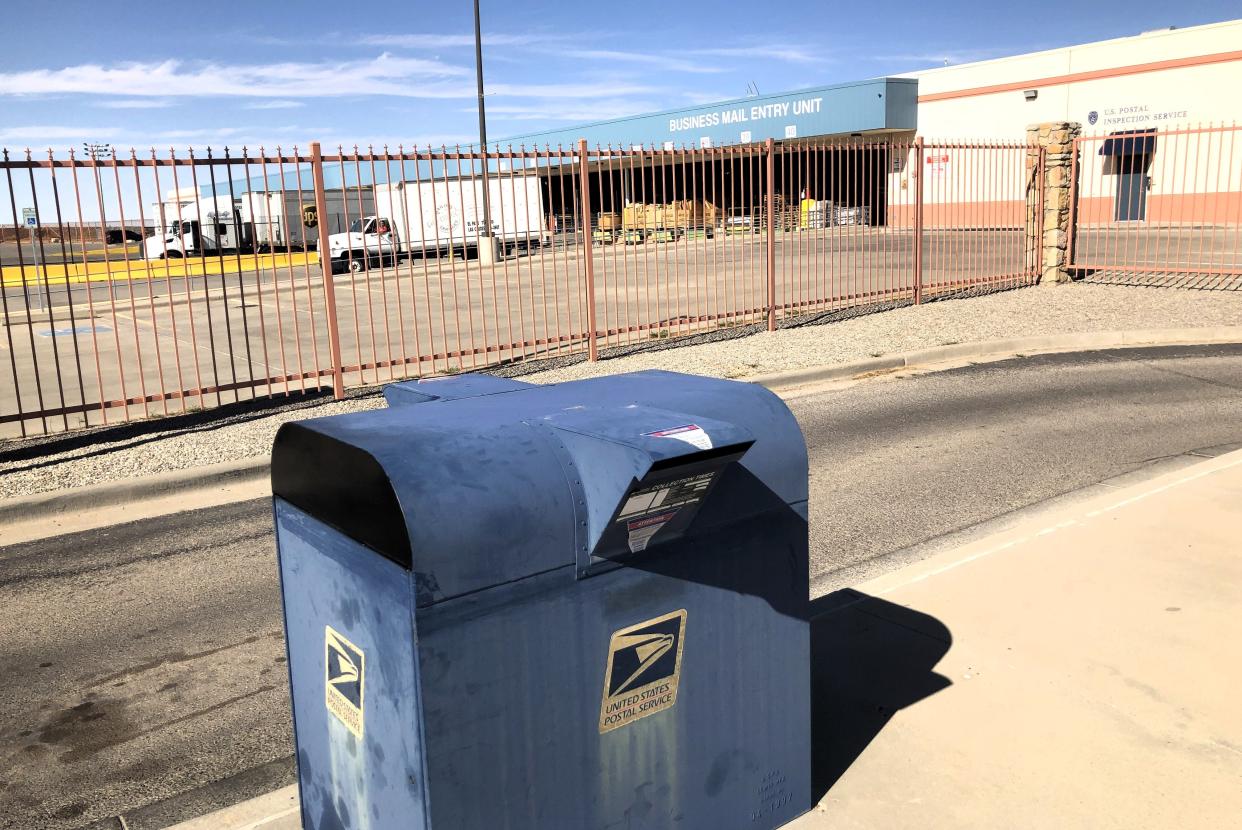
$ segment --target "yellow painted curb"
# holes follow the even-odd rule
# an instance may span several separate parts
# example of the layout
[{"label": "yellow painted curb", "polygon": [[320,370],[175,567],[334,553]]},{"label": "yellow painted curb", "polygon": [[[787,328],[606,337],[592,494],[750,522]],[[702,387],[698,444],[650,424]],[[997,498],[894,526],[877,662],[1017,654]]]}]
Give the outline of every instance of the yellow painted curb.
[{"label": "yellow painted curb", "polygon": [[288,254],[255,254],[152,261],[130,259],[129,263],[115,260],[68,264],[50,264],[42,266],[4,266],[0,269],[3,287],[77,284],[89,282],[142,280],[175,277],[210,275],[318,264],[318,255],[314,253],[292,253]]}]

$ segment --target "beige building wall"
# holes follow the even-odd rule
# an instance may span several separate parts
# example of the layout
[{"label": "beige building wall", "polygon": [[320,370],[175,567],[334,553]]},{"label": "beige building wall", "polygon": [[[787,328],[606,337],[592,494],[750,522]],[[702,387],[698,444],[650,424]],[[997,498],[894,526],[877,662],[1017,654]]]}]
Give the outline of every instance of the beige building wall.
[{"label": "beige building wall", "polygon": [[[1119,39],[906,74],[919,80],[918,134],[928,142],[1011,142],[1024,140],[1027,125],[1052,122],[1081,122],[1085,139],[1080,143],[1079,220],[1089,223],[1112,223],[1136,210],[1121,206],[1133,195],[1142,199],[1141,217],[1147,222],[1236,221],[1242,213],[1242,137],[1228,126],[1242,123],[1242,19],[1184,29],[1162,30]],[[970,212],[987,225],[986,216],[1024,216],[1025,184],[1007,172],[990,183],[978,178],[977,151],[949,146],[924,153],[925,194],[955,204],[954,192],[981,191],[964,199],[983,203]],[[1104,151],[1106,137],[1125,130],[1155,131],[1155,147],[1138,162],[1125,162]],[[913,186],[909,168],[917,162],[912,154],[903,169],[890,174],[890,199],[900,199]],[[1008,151],[994,150],[1002,168],[1011,168]],[[943,209],[946,220],[966,209]]]},{"label": "beige building wall", "polygon": [[[1158,31],[1129,37],[968,64],[909,73],[903,76],[919,79],[919,134],[940,138],[1020,140],[1027,124],[1055,121],[1080,121],[1087,133],[1128,129],[1164,129],[1234,122],[1242,118],[1242,104],[1235,90],[1242,89],[1242,19],[1190,28]],[[1037,94],[1033,100],[1025,96],[1027,89]]]}]

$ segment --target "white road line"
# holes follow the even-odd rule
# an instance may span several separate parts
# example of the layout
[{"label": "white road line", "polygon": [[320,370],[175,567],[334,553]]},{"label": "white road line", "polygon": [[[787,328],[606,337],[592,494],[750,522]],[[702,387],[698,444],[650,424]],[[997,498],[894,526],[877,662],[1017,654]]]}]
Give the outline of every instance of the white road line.
[{"label": "white road line", "polygon": [[[128,313],[122,312],[117,312],[112,316],[127,320],[136,327],[145,327],[149,329],[157,336],[176,341],[182,344],[184,348],[194,354],[194,341],[182,336],[173,326],[163,326],[158,323],[153,324],[148,320],[132,316]],[[243,365],[248,364],[261,367],[270,374],[277,371],[275,367],[255,357],[249,360],[242,360]],[[243,357],[242,352],[235,355],[218,347],[213,350],[218,357],[231,362]],[[167,370],[171,373],[176,371],[175,367]],[[256,383],[255,388],[264,384]],[[160,349],[157,341],[156,348]],[[161,358],[165,355],[161,351]],[[256,348],[255,352],[262,351]]]},{"label": "white road line", "polygon": [[896,590],[928,579],[954,569],[958,567],[1029,541],[1031,537],[1023,536],[948,564],[939,568],[877,592],[877,596],[890,593]]},{"label": "white road line", "polygon": [[1112,511],[1168,490],[1214,473],[1229,469],[1242,464],[1242,456],[1234,461],[1218,466],[1213,467],[1168,483],[1105,507],[1085,514],[1089,518],[1093,518],[1104,513]]}]

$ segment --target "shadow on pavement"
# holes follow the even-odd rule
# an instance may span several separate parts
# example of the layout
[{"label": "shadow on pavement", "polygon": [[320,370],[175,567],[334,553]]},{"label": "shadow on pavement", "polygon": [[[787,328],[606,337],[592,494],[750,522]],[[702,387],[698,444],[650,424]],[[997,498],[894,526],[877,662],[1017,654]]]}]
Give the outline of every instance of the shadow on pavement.
[{"label": "shadow on pavement", "polygon": [[818,803],[898,711],[916,703],[951,685],[951,681],[932,670],[952,645],[950,629],[934,617],[846,588],[811,602],[812,766],[813,803]]}]

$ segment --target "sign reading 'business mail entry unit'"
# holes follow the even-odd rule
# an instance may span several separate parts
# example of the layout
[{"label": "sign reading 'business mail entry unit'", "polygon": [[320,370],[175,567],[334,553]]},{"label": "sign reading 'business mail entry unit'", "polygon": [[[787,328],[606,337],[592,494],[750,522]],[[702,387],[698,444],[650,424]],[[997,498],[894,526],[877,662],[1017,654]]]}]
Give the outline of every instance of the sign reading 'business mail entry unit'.
[{"label": "sign reading 'business mail entry unit'", "polygon": [[599,728],[601,735],[672,707],[676,702],[680,673],[687,611],[683,609],[617,631],[612,635],[609,645]]}]

